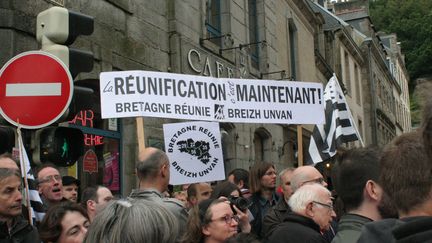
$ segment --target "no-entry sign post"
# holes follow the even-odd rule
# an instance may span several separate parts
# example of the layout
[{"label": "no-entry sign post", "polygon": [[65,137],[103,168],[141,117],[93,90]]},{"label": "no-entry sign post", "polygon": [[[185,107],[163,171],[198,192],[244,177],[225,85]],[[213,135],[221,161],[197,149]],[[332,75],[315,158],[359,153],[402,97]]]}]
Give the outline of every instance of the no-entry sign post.
[{"label": "no-entry sign post", "polygon": [[21,127],[29,129],[36,129],[47,126],[58,120],[67,109],[71,101],[73,93],[73,80],[67,67],[56,57],[50,54],[39,51],[28,51],[20,54],[14,57],[5,64],[0,71],[0,113],[7,121],[16,126],[21,125]]}]

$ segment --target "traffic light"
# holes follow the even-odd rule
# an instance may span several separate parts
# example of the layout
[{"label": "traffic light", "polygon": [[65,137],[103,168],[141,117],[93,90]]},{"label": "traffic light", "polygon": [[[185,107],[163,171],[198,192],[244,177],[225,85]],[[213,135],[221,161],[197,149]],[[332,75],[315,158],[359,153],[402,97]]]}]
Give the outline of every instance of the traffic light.
[{"label": "traffic light", "polygon": [[57,7],[53,7],[51,8],[39,13],[37,17],[37,27],[36,36],[38,41],[42,46],[42,50],[51,53],[59,58],[68,66],[72,76],[74,79],[79,72],[90,72],[93,68],[93,53],[86,51],[66,47],[72,44],[79,35],[92,35],[94,28],[94,21],[93,17],[69,10],[65,8]]},{"label": "traffic light", "polygon": [[81,130],[75,128],[63,127],[45,127],[47,128],[40,129],[36,131],[34,140],[36,144],[33,153],[33,163],[52,163],[58,166],[71,166],[83,155],[84,149],[84,136]]},{"label": "traffic light", "polygon": [[7,152],[11,153],[13,148],[15,145],[15,130],[11,127],[4,126],[0,126],[0,154]]}]

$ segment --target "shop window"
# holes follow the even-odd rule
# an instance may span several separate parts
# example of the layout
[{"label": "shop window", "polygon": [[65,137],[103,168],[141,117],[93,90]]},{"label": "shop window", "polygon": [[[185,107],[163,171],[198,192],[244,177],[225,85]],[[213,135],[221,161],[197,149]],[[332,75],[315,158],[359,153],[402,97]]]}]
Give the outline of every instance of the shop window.
[{"label": "shop window", "polygon": [[117,119],[101,119],[99,115],[89,108],[89,110],[80,110],[70,122],[69,120],[69,126],[80,129],[84,134],[84,142],[85,146],[84,151],[84,155],[79,159],[77,168],[78,176],[81,181],[81,187],[83,188],[96,185],[103,185],[110,189],[113,194],[120,195],[121,193],[121,177],[120,140],[121,136],[118,130]]}]

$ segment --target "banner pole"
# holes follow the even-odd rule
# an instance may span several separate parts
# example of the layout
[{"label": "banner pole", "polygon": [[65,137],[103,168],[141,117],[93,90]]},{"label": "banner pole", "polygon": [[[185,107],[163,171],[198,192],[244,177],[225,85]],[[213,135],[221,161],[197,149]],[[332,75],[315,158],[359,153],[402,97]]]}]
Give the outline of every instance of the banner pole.
[{"label": "banner pole", "polygon": [[297,153],[298,161],[298,167],[303,166],[303,153],[302,132],[302,125],[297,125],[297,149],[298,149]]},{"label": "banner pole", "polygon": [[144,128],[144,124],[143,117],[137,117],[136,120],[137,137],[138,147],[138,154],[140,154],[144,151],[145,147],[145,143]]},{"label": "banner pole", "polygon": [[26,199],[26,204],[28,212],[28,218],[30,225],[33,225],[33,221],[31,209],[30,198],[28,182],[27,177],[27,168],[25,167],[24,158],[24,150],[22,138],[21,129],[19,125],[17,129],[19,148],[20,162],[21,172],[23,177],[24,175],[24,180]]}]

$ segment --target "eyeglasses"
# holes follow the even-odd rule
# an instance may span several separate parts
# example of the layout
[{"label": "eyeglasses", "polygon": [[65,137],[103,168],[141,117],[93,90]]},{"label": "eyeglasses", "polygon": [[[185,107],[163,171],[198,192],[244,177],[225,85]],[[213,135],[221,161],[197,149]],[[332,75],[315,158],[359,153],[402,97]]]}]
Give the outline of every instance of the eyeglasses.
[{"label": "eyeglasses", "polygon": [[51,175],[49,176],[48,176],[40,180],[38,180],[38,182],[39,184],[49,182],[53,182],[54,180],[57,181],[61,181],[61,176],[59,175]]},{"label": "eyeglasses", "polygon": [[321,178],[311,179],[313,180],[304,181],[303,184],[309,183],[311,182],[316,183],[323,184],[325,181],[323,177],[319,177]]},{"label": "eyeglasses", "polygon": [[231,215],[233,216],[227,215],[224,216],[219,218],[213,219],[210,221],[225,221],[226,224],[231,224],[233,220],[238,223],[240,219],[239,218],[237,215]]},{"label": "eyeglasses", "polygon": [[331,204],[327,204],[316,201],[312,201],[312,202],[322,206],[326,207],[331,210],[333,210],[333,205]]}]

